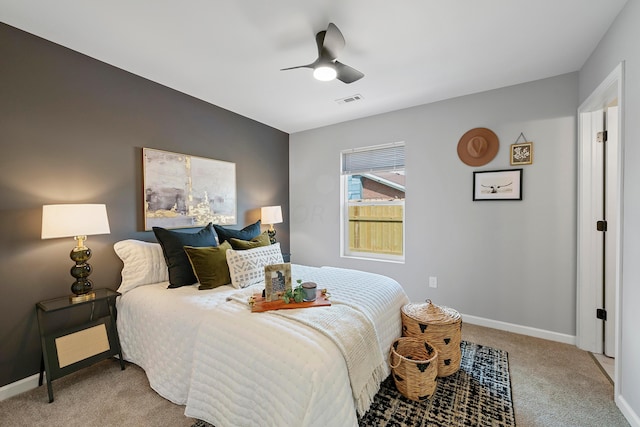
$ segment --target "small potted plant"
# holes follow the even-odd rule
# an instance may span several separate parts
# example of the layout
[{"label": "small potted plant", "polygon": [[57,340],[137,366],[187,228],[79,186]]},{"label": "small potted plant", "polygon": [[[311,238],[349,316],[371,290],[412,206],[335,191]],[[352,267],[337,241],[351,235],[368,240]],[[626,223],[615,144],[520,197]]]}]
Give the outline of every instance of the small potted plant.
[{"label": "small potted plant", "polygon": [[298,286],[292,289],[287,289],[284,293],[282,297],[283,301],[287,304],[291,302],[291,299],[297,303],[303,302],[305,297],[305,292],[302,286],[302,279],[297,279]]}]

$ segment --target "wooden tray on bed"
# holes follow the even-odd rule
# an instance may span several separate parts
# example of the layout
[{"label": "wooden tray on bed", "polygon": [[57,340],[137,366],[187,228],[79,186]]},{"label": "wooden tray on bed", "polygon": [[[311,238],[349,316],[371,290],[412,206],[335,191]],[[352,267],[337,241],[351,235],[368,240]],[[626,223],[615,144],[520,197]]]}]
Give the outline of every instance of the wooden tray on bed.
[{"label": "wooden tray on bed", "polygon": [[330,306],[332,302],[323,295],[321,290],[316,290],[316,300],[312,301],[298,303],[294,302],[286,303],[281,299],[275,301],[267,302],[263,296],[259,294],[254,294],[254,303],[251,307],[251,312],[261,312],[273,310],[302,308],[326,306]]}]

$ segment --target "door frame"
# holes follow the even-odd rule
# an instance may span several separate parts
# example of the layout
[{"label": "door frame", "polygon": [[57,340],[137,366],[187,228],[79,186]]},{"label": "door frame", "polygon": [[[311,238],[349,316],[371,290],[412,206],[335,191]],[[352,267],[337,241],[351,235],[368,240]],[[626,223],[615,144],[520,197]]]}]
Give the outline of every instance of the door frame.
[{"label": "door frame", "polygon": [[591,112],[606,108],[608,104],[617,99],[619,111],[617,124],[619,139],[616,173],[619,185],[616,192],[617,208],[615,214],[616,228],[607,232],[614,235],[616,249],[615,270],[615,320],[615,348],[617,357],[615,361],[615,396],[619,394],[620,375],[618,359],[620,355],[621,317],[620,306],[622,262],[621,258],[622,242],[623,146],[624,139],[623,130],[624,102],[623,98],[624,62],[621,62],[578,108],[578,180],[577,257],[577,294],[576,345],[580,348],[591,352],[602,353],[603,349],[602,336],[602,320],[597,319],[595,309],[603,306],[602,295],[602,288],[589,279],[590,265],[593,261],[593,229],[595,225],[592,221],[595,203],[590,192],[594,166],[591,145]]}]

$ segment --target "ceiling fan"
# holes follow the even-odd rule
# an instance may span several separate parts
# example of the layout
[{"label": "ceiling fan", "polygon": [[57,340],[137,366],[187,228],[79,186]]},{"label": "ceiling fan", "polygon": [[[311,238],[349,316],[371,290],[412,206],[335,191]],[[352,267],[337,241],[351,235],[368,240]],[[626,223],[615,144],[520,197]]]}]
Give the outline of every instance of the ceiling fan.
[{"label": "ceiling fan", "polygon": [[321,31],[316,34],[316,40],[318,51],[318,58],[313,62],[309,64],[281,69],[281,71],[302,68],[312,68],[314,76],[317,80],[328,81],[336,78],[341,81],[347,84],[352,83],[364,77],[363,73],[351,67],[336,60],[338,55],[345,45],[345,40],[342,34],[335,24],[330,23],[326,31]]}]

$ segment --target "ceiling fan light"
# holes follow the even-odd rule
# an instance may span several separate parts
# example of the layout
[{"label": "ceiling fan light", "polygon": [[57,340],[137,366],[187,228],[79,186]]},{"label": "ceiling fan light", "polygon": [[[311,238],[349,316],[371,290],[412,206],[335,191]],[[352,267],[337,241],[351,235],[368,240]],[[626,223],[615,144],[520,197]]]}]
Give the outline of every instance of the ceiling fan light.
[{"label": "ceiling fan light", "polygon": [[318,80],[323,81],[330,81],[336,78],[337,73],[334,67],[329,65],[321,65],[323,66],[316,67],[313,72],[313,76]]}]

